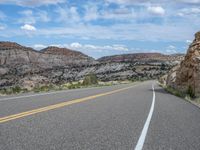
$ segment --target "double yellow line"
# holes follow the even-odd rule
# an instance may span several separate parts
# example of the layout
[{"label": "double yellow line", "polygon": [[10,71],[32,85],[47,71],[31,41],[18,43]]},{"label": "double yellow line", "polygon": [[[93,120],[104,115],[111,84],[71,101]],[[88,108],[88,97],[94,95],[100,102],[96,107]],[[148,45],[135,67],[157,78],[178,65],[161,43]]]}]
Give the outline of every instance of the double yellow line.
[{"label": "double yellow line", "polygon": [[122,91],[132,88],[134,86],[130,86],[130,87],[123,88],[108,92],[95,95],[90,96],[83,98],[76,99],[69,101],[56,104],[44,107],[38,109],[34,109],[29,111],[26,111],[21,113],[15,114],[0,118],[0,123],[8,122],[9,121],[24,117],[35,114],[42,112],[43,112],[59,108],[70,105],[86,101],[96,98],[112,94]]}]

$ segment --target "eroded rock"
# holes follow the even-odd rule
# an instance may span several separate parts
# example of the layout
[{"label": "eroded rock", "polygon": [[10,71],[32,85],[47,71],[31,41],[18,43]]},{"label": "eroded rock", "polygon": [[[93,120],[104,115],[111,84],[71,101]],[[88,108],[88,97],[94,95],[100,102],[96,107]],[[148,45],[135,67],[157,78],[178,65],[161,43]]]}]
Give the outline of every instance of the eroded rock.
[{"label": "eroded rock", "polygon": [[166,83],[167,85],[182,92],[187,93],[188,89],[191,88],[193,92],[194,92],[196,96],[200,96],[200,32],[198,32],[195,34],[195,38],[194,40],[190,45],[188,49],[187,53],[184,59],[181,63],[180,66],[176,66],[176,67],[172,69],[168,75]]}]

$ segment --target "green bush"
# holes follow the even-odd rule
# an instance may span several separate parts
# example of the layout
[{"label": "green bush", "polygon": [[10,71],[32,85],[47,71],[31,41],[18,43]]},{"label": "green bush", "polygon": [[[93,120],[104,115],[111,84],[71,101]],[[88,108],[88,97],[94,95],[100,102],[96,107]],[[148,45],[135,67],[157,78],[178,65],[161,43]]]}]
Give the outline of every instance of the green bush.
[{"label": "green bush", "polygon": [[189,85],[187,92],[187,93],[191,98],[195,98],[195,93],[192,87],[190,86]]},{"label": "green bush", "polygon": [[23,90],[18,86],[14,87],[10,90],[12,90],[12,93],[19,93]]},{"label": "green bush", "polygon": [[82,84],[85,86],[90,85],[94,85],[98,84],[98,80],[96,75],[91,73],[86,76],[85,77]]}]

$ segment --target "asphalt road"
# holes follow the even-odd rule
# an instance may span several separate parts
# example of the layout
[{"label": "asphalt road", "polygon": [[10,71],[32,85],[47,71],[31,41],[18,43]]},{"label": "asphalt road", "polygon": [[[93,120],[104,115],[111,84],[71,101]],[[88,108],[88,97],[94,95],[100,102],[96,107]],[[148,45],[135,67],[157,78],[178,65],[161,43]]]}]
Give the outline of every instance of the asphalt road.
[{"label": "asphalt road", "polygon": [[108,87],[92,88],[64,91],[35,95],[23,95],[0,97],[0,150],[88,150],[138,150],[142,149],[147,150],[200,150],[200,109],[186,101],[167,93],[153,81],[148,81],[143,83],[119,85]]}]

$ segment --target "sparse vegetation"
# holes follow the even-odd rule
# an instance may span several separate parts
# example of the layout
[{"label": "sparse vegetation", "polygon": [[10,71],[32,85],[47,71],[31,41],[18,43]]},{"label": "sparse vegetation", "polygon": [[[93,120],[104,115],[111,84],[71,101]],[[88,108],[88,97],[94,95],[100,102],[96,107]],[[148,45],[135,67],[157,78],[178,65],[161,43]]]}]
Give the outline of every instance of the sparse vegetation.
[{"label": "sparse vegetation", "polygon": [[187,92],[185,93],[179,91],[173,88],[168,86],[164,86],[164,85],[160,83],[158,84],[162,87],[168,92],[178,97],[180,97],[188,101],[200,106],[200,97],[195,97],[195,95],[194,91],[191,86],[189,86]]},{"label": "sparse vegetation", "polygon": [[179,91],[174,89],[175,88],[169,87],[164,87],[165,90],[170,93],[178,97],[184,98],[185,96],[185,94]]},{"label": "sparse vegetation", "polygon": [[24,93],[28,91],[27,89],[19,87],[20,86],[15,86],[13,87],[0,89],[0,93],[4,95],[7,94],[13,94]]},{"label": "sparse vegetation", "polygon": [[82,84],[85,86],[91,85],[95,85],[98,84],[98,80],[96,75],[92,73],[91,73],[87,75],[86,75],[84,79]]},{"label": "sparse vegetation", "polygon": [[195,93],[192,87],[190,86],[189,85],[187,92],[187,93],[192,99],[195,98]]},{"label": "sparse vegetation", "polygon": [[85,78],[85,82],[87,83],[83,83],[84,81],[73,82],[69,82],[64,84],[58,85],[54,85],[52,84],[39,86],[39,85],[34,88],[31,90],[24,89],[18,86],[9,88],[6,88],[0,89],[0,94],[4,95],[15,94],[23,93],[28,92],[33,92],[37,93],[42,92],[54,91],[61,90],[75,89],[89,87],[109,86],[120,84],[125,84],[133,82],[135,82],[138,80],[130,81],[132,80],[120,81],[106,81],[108,82],[98,81],[96,77],[97,76],[90,75],[89,79],[88,76]]}]

